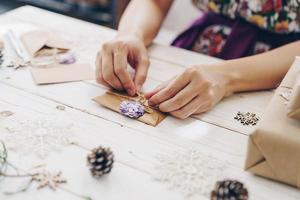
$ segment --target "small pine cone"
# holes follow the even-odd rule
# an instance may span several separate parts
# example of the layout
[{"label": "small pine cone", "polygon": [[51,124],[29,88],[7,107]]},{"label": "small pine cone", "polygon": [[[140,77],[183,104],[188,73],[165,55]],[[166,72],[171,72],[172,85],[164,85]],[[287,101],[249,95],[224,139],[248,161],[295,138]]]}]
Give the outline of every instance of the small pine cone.
[{"label": "small pine cone", "polygon": [[1,37],[0,39],[0,50],[3,50],[5,45]]},{"label": "small pine cone", "polygon": [[247,190],[241,182],[234,180],[225,180],[223,181],[219,181],[217,182],[214,190],[212,191],[211,196],[211,200],[248,200],[248,192]]},{"label": "small pine cone", "polygon": [[89,168],[93,176],[98,178],[105,174],[108,174],[111,170],[113,166],[114,158],[113,152],[108,148],[104,148],[100,146],[101,147],[96,148],[95,147],[87,157],[87,160]]}]

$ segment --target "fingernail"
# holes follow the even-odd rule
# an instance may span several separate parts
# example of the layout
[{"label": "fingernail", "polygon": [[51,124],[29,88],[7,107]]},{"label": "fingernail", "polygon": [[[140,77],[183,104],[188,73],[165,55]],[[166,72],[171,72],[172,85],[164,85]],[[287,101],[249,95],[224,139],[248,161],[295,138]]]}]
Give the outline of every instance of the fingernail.
[{"label": "fingernail", "polygon": [[141,84],[137,84],[136,87],[139,92],[142,86]]},{"label": "fingernail", "polygon": [[145,98],[149,100],[150,97],[148,93],[146,93],[144,94]]},{"label": "fingernail", "polygon": [[154,106],[155,105],[150,99],[148,102],[149,106]]}]

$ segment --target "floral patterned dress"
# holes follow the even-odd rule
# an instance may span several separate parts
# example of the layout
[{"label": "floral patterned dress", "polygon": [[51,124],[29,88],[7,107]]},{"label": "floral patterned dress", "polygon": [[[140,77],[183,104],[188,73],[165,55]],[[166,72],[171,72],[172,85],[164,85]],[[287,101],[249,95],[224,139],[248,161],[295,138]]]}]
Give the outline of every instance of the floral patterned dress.
[{"label": "floral patterned dress", "polygon": [[[193,0],[194,5],[206,14],[200,16],[188,30],[183,33],[174,41],[173,45],[191,50],[212,56],[228,59],[242,57],[264,52],[296,40],[300,40],[300,0]],[[243,51],[240,53],[227,53],[223,51]],[[231,43],[238,43],[239,41],[240,45],[235,45]]]}]

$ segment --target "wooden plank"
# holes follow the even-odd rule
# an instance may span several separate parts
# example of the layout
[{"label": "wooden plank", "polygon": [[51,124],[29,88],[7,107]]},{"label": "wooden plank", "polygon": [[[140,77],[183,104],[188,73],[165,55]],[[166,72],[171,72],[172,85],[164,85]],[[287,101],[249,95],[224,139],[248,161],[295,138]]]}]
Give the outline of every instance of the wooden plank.
[{"label": "wooden plank", "polygon": [[[183,199],[172,193],[165,191],[160,185],[150,182],[144,171],[151,171],[154,160],[153,157],[156,153],[171,150],[181,150],[194,146],[199,147],[203,153],[214,156],[221,161],[228,161],[232,174],[224,176],[237,178],[245,182],[249,188],[253,199],[299,199],[299,193],[296,189],[253,176],[242,171],[245,153],[247,137],[215,126],[192,119],[183,121],[168,117],[162,124],[155,128],[143,124],[126,118],[103,108],[93,103],[90,98],[104,92],[106,89],[91,82],[81,82],[58,85],[38,86],[34,85],[27,70],[23,69],[16,71],[9,69],[1,69],[0,88],[1,109],[18,109],[24,116],[41,111],[50,114],[58,103],[68,106],[68,113],[73,117],[76,124],[81,124],[86,133],[78,135],[79,140],[88,146],[98,145],[98,140],[103,144],[112,146],[122,160],[119,168],[122,172],[118,173],[127,183],[130,178],[137,176],[128,186],[123,184],[112,189],[116,181],[109,181],[109,186],[101,184],[106,190],[101,190],[101,198],[104,192],[108,199],[115,199],[123,196],[133,199],[137,197],[147,199],[158,198],[156,194],[161,194],[160,199]],[[57,159],[49,160],[50,166],[57,169],[57,163],[61,161],[78,160],[73,156],[74,150],[67,147]],[[64,24],[62,17],[58,23],[54,14],[45,13],[48,19],[56,20],[52,28],[58,24],[62,26],[66,25],[66,30],[70,31],[73,26],[79,29],[78,34],[90,35],[83,32],[85,25],[78,27],[69,21],[70,25]],[[146,84],[146,88],[152,87],[154,83],[158,83],[171,74],[184,69],[181,65],[170,73],[156,77],[152,79],[151,75]],[[82,185],[89,185],[90,192],[99,196],[98,187],[94,189],[94,185],[98,186],[97,182],[84,179],[80,186],[72,182],[78,190],[78,192],[82,191]],[[82,169],[76,168],[70,172],[70,165],[63,164],[65,170],[72,181],[76,174],[86,174],[85,169],[81,164]],[[149,185],[149,192],[141,190],[142,195],[132,190],[140,186],[140,184]],[[162,61],[154,58],[153,64],[158,65],[172,66],[172,63]],[[150,74],[159,73],[161,68],[152,67]],[[79,157],[84,158],[84,153],[78,153]],[[93,30],[92,28],[87,25],[86,29]],[[31,190],[30,195],[37,194]],[[120,193],[120,196],[115,196],[115,193]],[[90,56],[83,59],[90,60]],[[127,152],[134,152],[134,156]],[[122,173],[129,173],[128,177]],[[36,9],[29,8],[30,12]],[[91,49],[97,49],[93,45]],[[43,12],[39,12],[41,17]],[[97,29],[93,33],[98,33]],[[99,34],[103,32],[99,30]]]},{"label": "wooden plank", "polygon": [[167,62],[183,66],[185,68],[203,64],[210,64],[222,61],[221,59],[216,58],[190,51],[182,49],[175,47],[162,45],[158,44],[153,44],[149,49],[149,53],[153,58]]},{"label": "wooden plank", "polygon": [[[0,84],[0,89],[5,95],[0,95],[0,110],[10,110],[15,113],[10,119],[33,120],[38,116],[42,118],[58,117],[70,118],[79,129],[74,140],[80,142],[80,144],[89,148],[93,148],[102,145],[112,147],[117,160],[111,174],[103,179],[99,180],[92,178],[86,165],[86,159],[87,151],[75,146],[67,146],[59,151],[55,151],[49,155],[46,159],[41,160],[33,155],[23,155],[19,152],[10,151],[9,156],[17,158],[9,161],[13,163],[19,163],[19,167],[24,169],[29,168],[37,164],[47,164],[47,169],[54,171],[62,171],[68,183],[65,188],[70,189],[77,193],[91,196],[94,200],[101,199],[136,199],[140,198],[147,199],[157,199],[157,193],[163,199],[183,199],[180,195],[168,190],[160,184],[152,180],[149,174],[144,172],[148,167],[149,163],[139,159],[145,157],[149,161],[148,155],[152,148],[159,146],[166,149],[170,148],[170,144],[166,143],[160,144],[162,142],[149,138],[145,139],[146,136],[135,131],[129,129],[84,113],[68,108],[64,111],[59,111],[55,108],[57,104],[53,102],[34,96],[13,88]],[[32,199],[33,196],[38,199],[78,199],[59,190],[55,192],[48,189],[37,191],[34,185],[28,192],[12,196],[6,196],[2,194],[4,188],[16,189],[15,181],[5,182],[5,187],[1,186],[0,198],[8,200],[27,199]],[[5,122],[1,118],[1,126],[5,126]],[[3,138],[4,132],[1,131],[0,138]],[[161,147],[156,150],[162,150]],[[142,157],[139,153],[143,153]]]},{"label": "wooden plank", "polygon": [[[64,26],[63,32],[71,37],[75,41],[79,40],[79,38],[86,38],[75,44],[78,47],[80,47],[79,51],[81,52],[80,59],[84,61],[93,64],[97,50],[100,43],[114,37],[115,32],[109,29],[87,23],[67,17],[43,11],[43,10],[30,7],[24,7],[10,13],[1,19],[7,23],[7,19],[18,19],[15,21],[31,23],[44,27],[43,21],[52,20],[47,23],[47,28],[53,29],[59,32],[63,31],[59,27]],[[252,131],[254,127],[243,127],[232,118],[238,110],[255,112],[261,116],[268,102],[272,95],[270,92],[257,92],[255,93],[243,93],[235,95],[223,101],[215,108],[212,111],[202,115],[195,116],[195,119],[199,119],[209,123],[236,131],[244,134],[248,134]],[[187,67],[182,64],[187,63],[191,65],[198,63],[209,63],[218,61],[218,59],[213,59],[210,57],[183,50],[156,45],[154,45],[150,49],[151,65],[149,73],[149,80],[145,87],[145,90],[154,88],[161,82],[167,80],[171,77],[181,72]],[[39,18],[33,18],[33,15],[37,15],[42,16]],[[80,27],[78,31],[74,31],[74,27]]]},{"label": "wooden plank", "polygon": [[[27,69],[22,69],[15,71],[11,69],[2,69],[2,73],[0,74],[0,78],[3,82],[23,89],[26,91],[40,95],[44,97],[65,103],[75,108],[80,109],[99,116],[104,116],[107,118],[121,120],[116,118],[115,114],[104,108],[93,105],[90,99],[105,92],[106,88],[100,86],[93,82],[88,82],[91,84],[87,84],[80,82],[56,85],[51,85],[39,86],[35,85],[29,72]],[[196,119],[199,118],[204,121],[210,123],[232,130],[239,131],[240,133],[247,134],[251,132],[254,127],[244,127],[234,120],[233,118],[236,112],[240,110],[243,111],[252,111],[260,114],[261,117],[264,106],[268,101],[267,96],[260,96],[260,100],[265,100],[265,102],[258,104],[256,97],[265,93],[259,93],[257,94],[245,94],[241,97],[231,98],[222,102],[210,112],[206,114],[195,116]],[[158,80],[148,79],[143,90],[148,90],[159,84]],[[178,123],[185,123],[183,121],[168,117],[163,124],[168,123],[170,121],[175,121]],[[132,127],[136,126],[129,121],[128,122]],[[241,105],[245,105],[241,110]],[[193,121],[198,121],[193,119],[189,119]],[[106,115],[102,112],[108,113]],[[11,77],[8,80],[7,77]]]},{"label": "wooden plank", "polygon": [[[233,134],[229,131],[224,129],[208,125],[200,122],[187,124],[183,127],[174,127],[166,132],[153,130],[149,133],[145,124],[143,131],[125,127],[110,121],[102,119],[74,109],[67,106],[66,111],[60,111],[55,108],[59,104],[4,84],[0,84],[0,89],[3,93],[0,97],[0,110],[10,110],[14,112],[15,119],[31,119],[47,117],[62,117],[71,119],[78,128],[76,132],[75,141],[88,148],[92,148],[99,145],[110,146],[114,151],[118,161],[111,175],[100,181],[91,178],[85,164],[86,151],[80,148],[73,146],[67,146],[60,151],[51,153],[45,160],[40,160],[36,157],[31,155],[19,156],[20,162],[24,168],[40,163],[47,163],[47,168],[54,170],[62,170],[69,182],[68,188],[74,190],[79,193],[88,194],[98,199],[114,199],[122,197],[126,199],[154,199],[183,199],[183,197],[174,191],[170,191],[164,186],[150,178],[151,174],[155,173],[154,169],[156,161],[155,156],[160,153],[165,152],[181,151],[196,146],[203,154],[212,156],[228,165],[229,174],[224,174],[224,178],[237,178],[245,183],[250,191],[251,198],[256,199],[268,199],[277,197],[283,199],[296,199],[300,198],[300,194],[297,189],[254,176],[242,170],[247,136]],[[62,199],[66,198],[66,194],[59,192],[54,194],[49,189],[36,194],[43,199],[52,199],[55,195],[55,199]],[[22,194],[22,199],[28,199],[37,193],[34,188]],[[11,196],[8,200],[13,199],[17,199],[21,196]],[[197,130],[198,134],[193,133],[193,129]],[[5,122],[2,121],[1,126],[5,126]],[[3,132],[1,132],[0,137],[3,137]],[[88,188],[82,187],[83,185],[88,186]],[[137,192],[135,188],[139,188]],[[204,197],[202,199],[208,199]]]}]

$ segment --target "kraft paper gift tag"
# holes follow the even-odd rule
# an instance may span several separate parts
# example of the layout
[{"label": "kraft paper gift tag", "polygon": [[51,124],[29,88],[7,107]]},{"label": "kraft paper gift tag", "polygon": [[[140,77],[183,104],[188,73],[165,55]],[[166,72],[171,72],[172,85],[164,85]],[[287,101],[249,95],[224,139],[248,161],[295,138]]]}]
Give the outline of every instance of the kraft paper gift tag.
[{"label": "kraft paper gift tag", "polygon": [[300,73],[298,73],[298,75],[292,91],[292,95],[290,100],[288,104],[288,116],[295,119],[300,120]]},{"label": "kraft paper gift tag", "polygon": [[296,58],[295,62],[284,79],[281,84],[277,89],[273,98],[267,108],[263,118],[260,122],[258,128],[249,136],[247,156],[245,164],[245,169],[255,174],[285,183],[300,188],[300,123],[286,116],[286,110],[285,99],[280,96],[281,93],[289,90],[295,82],[297,74],[300,70],[300,58]]},{"label": "kraft paper gift tag", "polygon": [[31,31],[23,34],[22,36],[21,34],[21,41],[22,41],[30,56],[33,58],[40,55],[52,55],[55,53],[60,53],[65,52],[71,49],[71,48],[70,44],[65,41],[60,37],[54,33],[49,31],[43,30],[34,30],[36,31]]},{"label": "kraft paper gift tag", "polygon": [[35,67],[31,67],[30,70],[34,80],[36,84],[49,84],[56,83],[71,82],[85,80],[90,80],[94,79],[94,72],[92,68],[87,64],[78,64],[66,65],[59,64],[49,67],[41,68]]},{"label": "kraft paper gift tag", "polygon": [[[119,109],[120,107],[120,103],[125,100],[136,100],[139,98],[137,97],[130,97],[124,94],[122,94],[115,92],[107,91],[104,95],[93,98],[92,100],[103,106],[116,112],[121,113]],[[149,125],[153,126],[157,126],[160,122],[166,118],[166,114],[163,113],[157,110],[153,109],[153,111],[154,112],[150,113],[145,112],[145,114],[137,119],[137,120]]]}]

